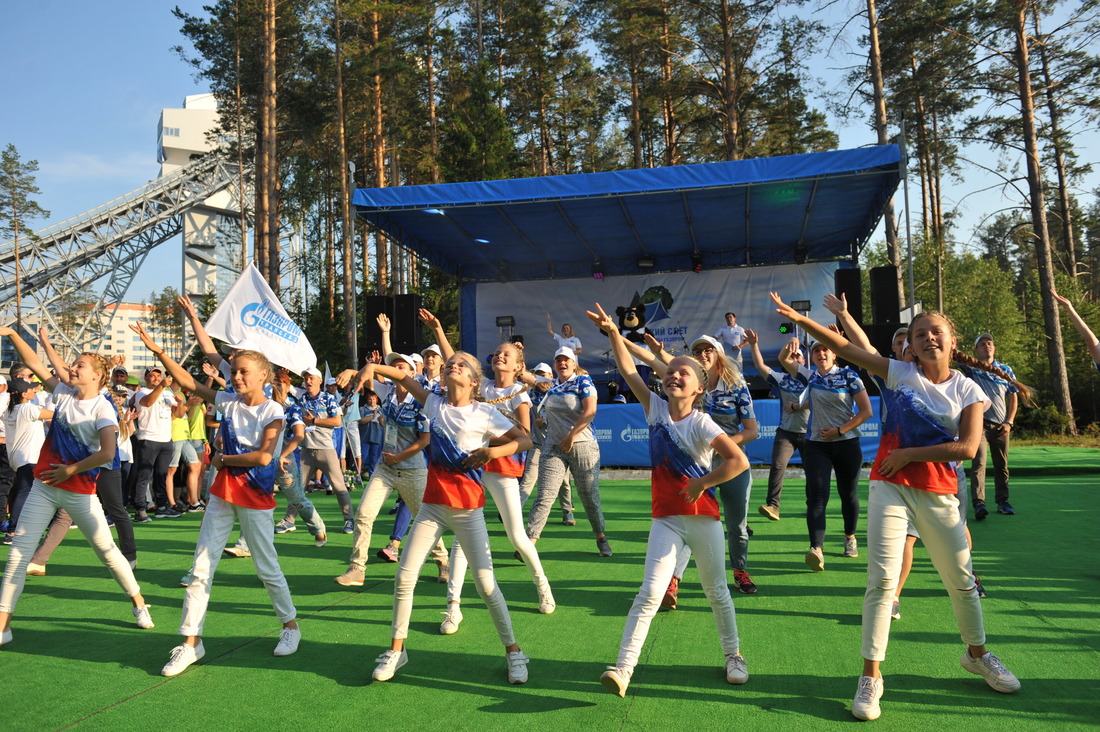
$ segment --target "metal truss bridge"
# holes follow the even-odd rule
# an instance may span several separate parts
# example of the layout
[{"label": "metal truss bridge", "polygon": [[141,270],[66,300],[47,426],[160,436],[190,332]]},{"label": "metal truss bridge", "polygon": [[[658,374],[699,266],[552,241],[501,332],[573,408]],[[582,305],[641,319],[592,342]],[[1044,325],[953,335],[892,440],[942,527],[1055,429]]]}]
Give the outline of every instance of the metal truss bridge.
[{"label": "metal truss bridge", "polygon": [[[185,212],[194,207],[210,208],[203,203],[218,192],[229,191],[235,210],[223,212],[230,216],[239,216],[240,204],[238,167],[217,153],[204,156],[178,170],[96,208],[19,239],[20,283],[25,317],[54,325],[50,330],[74,351],[95,350],[141,266],[153,248],[183,234]],[[0,243],[0,323],[11,325],[16,321],[16,256],[14,240]],[[108,278],[100,296],[72,335],[64,335],[54,318],[74,300],[85,301],[103,278]],[[28,299],[35,303],[27,308]]]}]

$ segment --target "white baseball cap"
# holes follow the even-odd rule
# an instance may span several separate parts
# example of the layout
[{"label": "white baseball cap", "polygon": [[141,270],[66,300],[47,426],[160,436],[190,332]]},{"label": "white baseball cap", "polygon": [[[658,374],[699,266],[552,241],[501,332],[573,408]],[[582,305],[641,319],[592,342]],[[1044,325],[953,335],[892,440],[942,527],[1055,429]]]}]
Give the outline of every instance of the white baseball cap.
[{"label": "white baseball cap", "polygon": [[552,369],[546,362],[540,362],[531,369],[532,373],[553,373]]},{"label": "white baseball cap", "polygon": [[316,367],[309,367],[301,372],[302,376],[312,375],[322,379],[323,375]]},{"label": "white baseball cap", "polygon": [[570,347],[562,346],[555,352],[554,357],[555,359],[563,356],[575,361],[576,357],[574,352]]},{"label": "white baseball cap", "polygon": [[420,355],[425,356],[430,352],[442,357],[441,349],[437,344],[433,344],[421,350]]},{"label": "white baseball cap", "polygon": [[690,349],[693,351],[699,344],[705,344],[715,349],[719,353],[725,355],[724,347],[721,343],[711,336],[707,335],[703,335],[696,338],[691,344]]},{"label": "white baseball cap", "polygon": [[391,352],[385,356],[385,364],[388,366],[399,360],[406,362],[409,365],[415,368],[415,363],[412,357],[395,352]]}]

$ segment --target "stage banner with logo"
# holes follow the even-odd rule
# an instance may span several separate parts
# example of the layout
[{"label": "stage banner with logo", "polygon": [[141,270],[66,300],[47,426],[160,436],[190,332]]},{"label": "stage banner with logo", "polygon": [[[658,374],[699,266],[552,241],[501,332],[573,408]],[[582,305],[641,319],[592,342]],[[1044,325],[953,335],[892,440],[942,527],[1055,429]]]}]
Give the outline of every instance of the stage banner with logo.
[{"label": "stage banner with logo", "polygon": [[[725,323],[724,313],[735,312],[739,326],[756,330],[764,358],[772,364],[787,337],[778,330],[783,320],[777,313],[767,294],[776,290],[786,302],[803,299],[811,304],[810,316],[824,323],[833,319],[821,305],[825,294],[834,290],[834,272],[842,263],[833,261],[792,265],[745,267],[706,271],[612,277],[598,280],[593,278],[470,284],[463,292],[462,323],[462,346],[483,356],[490,354],[508,332],[497,324],[497,318],[515,318],[511,333],[524,336],[528,365],[550,360],[557,346],[547,327],[547,313],[559,334],[563,323],[571,324],[584,349],[579,358],[581,366],[596,375],[615,371],[607,340],[584,314],[596,301],[620,320],[631,311],[642,323],[635,330],[624,329],[624,334],[636,341],[646,329],[673,353],[685,353],[691,341],[699,335],[716,333]],[[743,353],[746,370],[752,370],[751,353]]]},{"label": "stage banner with logo", "polygon": [[[601,465],[609,467],[650,467],[648,447],[648,430],[643,409],[637,404],[600,404],[592,428],[601,448]],[[775,399],[754,400],[754,408],[759,427],[759,437],[744,448],[752,465],[770,464],[773,442],[780,415],[780,401]],[[881,432],[879,397],[871,397],[873,417],[860,426],[860,444],[863,452],[864,462],[872,462],[877,450]],[[796,452],[791,461],[796,464],[801,464],[801,456]]]},{"label": "stage banner with logo", "polygon": [[204,326],[209,335],[237,347],[260,351],[273,363],[299,373],[305,369],[316,366],[316,355],[306,336],[288,314],[254,264],[250,262]]}]

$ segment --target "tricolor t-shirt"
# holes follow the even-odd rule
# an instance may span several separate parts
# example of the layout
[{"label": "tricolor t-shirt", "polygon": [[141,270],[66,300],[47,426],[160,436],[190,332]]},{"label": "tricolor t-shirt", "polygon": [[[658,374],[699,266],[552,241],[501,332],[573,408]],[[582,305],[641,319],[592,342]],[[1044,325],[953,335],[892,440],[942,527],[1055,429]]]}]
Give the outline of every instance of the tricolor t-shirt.
[{"label": "tricolor t-shirt", "polygon": [[430,394],[422,410],[430,422],[431,439],[428,451],[428,477],[423,502],[461,509],[483,508],[485,502],[482,481],[482,470],[464,467],[463,461],[476,449],[488,446],[491,438],[503,436],[515,426],[501,412],[489,405],[477,401],[462,407],[451,406],[439,394]]},{"label": "tricolor t-shirt", "polygon": [[[112,427],[118,432],[118,418],[115,406],[110,399],[99,393],[89,399],[77,399],[77,390],[63,383],[58,383],[53,390],[54,414],[34,471],[35,478],[40,479],[43,472],[51,469],[53,465],[72,465],[92,455],[101,449],[99,431],[105,427]],[[78,474],[54,486],[74,493],[95,494],[99,470],[98,466],[91,470]],[[117,458],[117,449],[115,458],[105,463],[109,468]]]},{"label": "tricolor t-shirt", "polygon": [[[265,428],[273,422],[283,422],[285,414],[283,407],[270,399],[266,399],[257,406],[246,406],[238,394],[221,391],[216,393],[215,404],[222,416],[219,432],[224,455],[239,455],[257,450],[261,447]],[[233,504],[245,508],[262,509],[274,509],[276,504],[273,494],[276,473],[283,440],[281,423],[272,459],[266,466],[240,467],[226,466],[219,470],[209,493]]]},{"label": "tricolor t-shirt", "polygon": [[986,402],[986,396],[978,385],[958,371],[952,369],[950,378],[939,385],[929,381],[915,364],[891,360],[885,385],[890,393],[886,400],[889,405],[883,424],[882,435],[870,478],[942,494],[957,494],[957,481],[954,462],[911,462],[889,478],[878,473],[880,463],[890,451],[901,448],[934,446],[957,440],[961,413],[968,405]]},{"label": "tricolor t-shirt", "polygon": [[671,419],[666,401],[655,396],[650,399],[647,421],[649,428],[649,445],[652,468],[651,479],[652,517],[688,515],[703,515],[719,519],[719,509],[713,486],[705,490],[696,503],[689,503],[680,492],[691,478],[700,478],[710,472],[713,455],[712,441],[725,433],[710,416],[694,409],[685,419],[677,421]]},{"label": "tricolor t-shirt", "polygon": [[[532,401],[524,384],[518,382],[508,387],[497,388],[492,380],[486,379],[482,383],[481,394],[488,401],[505,398],[504,401],[490,405],[494,407],[515,423],[517,410],[524,404],[530,405]],[[526,451],[517,455],[512,455],[492,460],[484,467],[485,471],[511,477],[519,477],[523,476],[526,460]]]}]

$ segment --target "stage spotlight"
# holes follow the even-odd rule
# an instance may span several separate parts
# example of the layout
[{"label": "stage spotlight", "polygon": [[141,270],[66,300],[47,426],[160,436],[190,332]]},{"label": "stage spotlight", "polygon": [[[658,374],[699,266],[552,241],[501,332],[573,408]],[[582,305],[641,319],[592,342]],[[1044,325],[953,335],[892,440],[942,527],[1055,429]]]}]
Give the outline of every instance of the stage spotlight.
[{"label": "stage spotlight", "polygon": [[515,327],[515,320],[514,316],[497,316],[495,321],[497,327]]},{"label": "stage spotlight", "polygon": [[784,335],[794,335],[796,331],[795,327],[793,323],[788,321],[789,322],[784,322],[779,325],[779,332]]},{"label": "stage spotlight", "polygon": [[790,306],[793,310],[804,313],[808,313],[811,309],[811,305],[809,300],[791,300]]},{"label": "stage spotlight", "polygon": [[594,279],[602,280],[604,277],[604,271],[602,261],[597,257],[592,264],[591,272]]},{"label": "stage spotlight", "polygon": [[654,258],[646,256],[646,257],[639,257],[636,264],[639,269],[648,270],[654,269],[656,264]]},{"label": "stage spotlight", "polygon": [[795,246],[794,253],[794,260],[796,264],[803,264],[805,263],[808,251],[808,247],[804,243],[800,242]]},{"label": "stage spotlight", "polygon": [[692,271],[696,273],[701,273],[703,270],[703,258],[701,253],[696,252],[692,254]]}]

